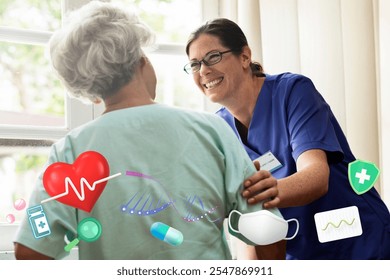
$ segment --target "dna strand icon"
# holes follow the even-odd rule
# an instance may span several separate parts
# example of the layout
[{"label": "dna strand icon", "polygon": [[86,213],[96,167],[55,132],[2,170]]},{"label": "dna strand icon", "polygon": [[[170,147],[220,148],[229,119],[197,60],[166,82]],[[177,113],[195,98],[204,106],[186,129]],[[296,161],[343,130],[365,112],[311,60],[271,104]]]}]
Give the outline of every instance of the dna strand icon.
[{"label": "dna strand icon", "polygon": [[[144,192],[137,192],[124,204],[120,206],[120,211],[132,215],[145,216],[154,215],[169,208],[169,207],[176,211],[183,220],[187,222],[194,222],[206,219],[211,222],[216,222],[222,219],[222,217],[212,218],[210,217],[218,210],[218,205],[209,209],[206,209],[201,198],[196,195],[190,195],[179,200],[174,200],[162,184],[157,180],[151,176],[135,171],[126,171],[126,175],[151,180],[155,182],[163,191],[158,198],[154,198],[150,193]],[[182,203],[186,213],[183,216],[177,205],[178,203]],[[203,212],[199,214],[194,214],[195,207],[199,211],[200,208]]]}]

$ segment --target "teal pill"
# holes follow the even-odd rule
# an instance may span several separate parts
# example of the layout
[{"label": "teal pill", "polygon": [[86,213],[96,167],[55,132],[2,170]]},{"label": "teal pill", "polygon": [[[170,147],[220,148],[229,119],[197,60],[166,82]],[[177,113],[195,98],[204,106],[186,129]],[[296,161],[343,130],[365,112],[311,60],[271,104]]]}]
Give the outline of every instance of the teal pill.
[{"label": "teal pill", "polygon": [[181,232],[165,224],[160,222],[155,222],[157,223],[153,223],[150,229],[151,234],[156,238],[165,242],[173,246],[179,246],[183,241],[183,236]]}]

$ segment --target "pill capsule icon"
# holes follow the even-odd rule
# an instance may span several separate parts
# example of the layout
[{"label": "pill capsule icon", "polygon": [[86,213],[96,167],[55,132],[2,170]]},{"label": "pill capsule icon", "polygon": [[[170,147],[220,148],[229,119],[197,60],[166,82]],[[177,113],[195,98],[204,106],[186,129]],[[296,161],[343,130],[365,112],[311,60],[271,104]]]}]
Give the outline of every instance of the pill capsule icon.
[{"label": "pill capsule icon", "polygon": [[179,246],[183,241],[183,236],[181,232],[161,222],[156,222],[151,225],[150,231],[152,235],[153,236],[158,239],[163,241],[173,246]]}]

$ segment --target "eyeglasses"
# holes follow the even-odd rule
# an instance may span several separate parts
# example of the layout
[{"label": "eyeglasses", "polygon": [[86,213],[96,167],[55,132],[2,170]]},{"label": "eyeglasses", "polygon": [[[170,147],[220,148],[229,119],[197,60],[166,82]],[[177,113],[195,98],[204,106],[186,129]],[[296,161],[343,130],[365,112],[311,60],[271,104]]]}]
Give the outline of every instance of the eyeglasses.
[{"label": "eyeglasses", "polygon": [[207,54],[206,55],[203,59],[199,61],[195,60],[190,61],[189,63],[184,66],[184,70],[187,74],[191,74],[195,73],[199,71],[201,67],[202,62],[203,63],[207,66],[210,66],[216,64],[222,60],[222,55],[229,52],[231,52],[234,50],[228,50],[221,52],[217,51],[213,51]]}]

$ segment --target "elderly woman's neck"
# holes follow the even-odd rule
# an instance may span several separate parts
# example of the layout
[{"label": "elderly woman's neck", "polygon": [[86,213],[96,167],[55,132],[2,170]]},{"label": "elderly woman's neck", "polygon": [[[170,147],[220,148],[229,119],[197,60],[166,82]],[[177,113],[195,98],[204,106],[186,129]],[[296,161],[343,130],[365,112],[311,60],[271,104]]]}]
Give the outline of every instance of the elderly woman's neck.
[{"label": "elderly woman's neck", "polygon": [[104,100],[105,106],[105,110],[103,114],[106,113],[117,110],[146,105],[153,104],[155,103],[149,92],[142,86],[137,86],[133,83],[129,83],[123,87],[115,94],[109,97]]}]

